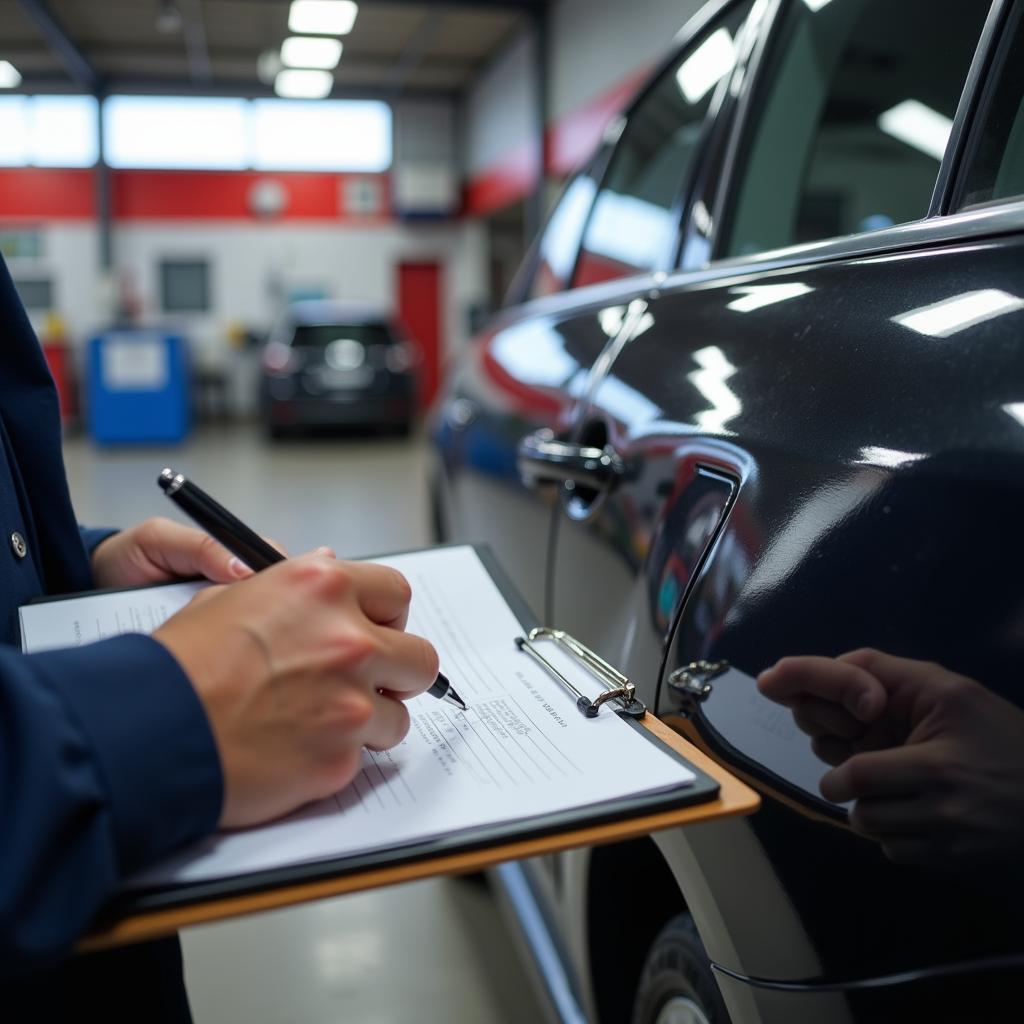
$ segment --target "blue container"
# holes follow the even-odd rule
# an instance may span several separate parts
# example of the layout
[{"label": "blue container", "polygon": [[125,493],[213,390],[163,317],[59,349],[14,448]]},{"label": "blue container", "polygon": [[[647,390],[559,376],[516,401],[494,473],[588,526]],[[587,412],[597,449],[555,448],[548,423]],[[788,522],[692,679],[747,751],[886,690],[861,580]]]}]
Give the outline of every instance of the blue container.
[{"label": "blue container", "polygon": [[117,329],[100,334],[88,340],[87,389],[89,430],[95,441],[102,444],[180,443],[187,435],[190,427],[189,379],[186,347],[182,337],[157,330]]}]

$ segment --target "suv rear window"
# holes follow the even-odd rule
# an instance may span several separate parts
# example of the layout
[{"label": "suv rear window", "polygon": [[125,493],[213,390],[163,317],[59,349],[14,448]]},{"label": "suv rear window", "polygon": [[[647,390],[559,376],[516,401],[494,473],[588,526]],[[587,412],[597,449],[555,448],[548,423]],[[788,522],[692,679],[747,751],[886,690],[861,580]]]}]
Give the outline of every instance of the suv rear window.
[{"label": "suv rear window", "polygon": [[724,256],[737,256],[885,227],[925,217],[964,83],[990,5],[974,1],[937,5],[934,0],[807,0],[791,3],[772,46],[750,114],[750,138],[740,157],[739,185],[732,208],[726,211]]},{"label": "suv rear window", "polygon": [[365,346],[384,345],[392,344],[395,340],[386,325],[336,325],[300,325],[296,327],[292,342],[292,347],[313,348],[323,349],[337,340],[353,340]]}]

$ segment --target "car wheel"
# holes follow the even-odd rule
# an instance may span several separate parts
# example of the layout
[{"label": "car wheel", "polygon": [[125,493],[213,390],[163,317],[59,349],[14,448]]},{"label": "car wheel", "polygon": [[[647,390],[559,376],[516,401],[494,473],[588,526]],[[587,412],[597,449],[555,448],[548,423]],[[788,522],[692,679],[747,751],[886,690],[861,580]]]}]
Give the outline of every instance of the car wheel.
[{"label": "car wheel", "polygon": [[682,914],[670,921],[662,930],[651,947],[642,970],[632,1015],[632,1024],[729,1024],[729,1018],[701,940],[690,915]]}]

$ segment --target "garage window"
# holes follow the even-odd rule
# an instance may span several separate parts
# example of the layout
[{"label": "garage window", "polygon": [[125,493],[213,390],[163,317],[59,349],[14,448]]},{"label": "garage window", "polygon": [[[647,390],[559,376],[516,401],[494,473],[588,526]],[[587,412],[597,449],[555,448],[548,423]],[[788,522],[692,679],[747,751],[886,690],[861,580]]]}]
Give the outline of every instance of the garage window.
[{"label": "garage window", "polygon": [[987,3],[955,3],[937,8],[933,0],[851,0],[805,3],[791,3],[766,64],[763,81],[750,112],[748,144],[740,151],[738,192],[725,218],[723,256],[739,256],[831,237],[854,234],[918,219],[926,214],[963,86],[987,13]]},{"label": "garage window", "polygon": [[160,273],[162,308],[165,312],[188,312],[197,313],[208,312],[210,308],[209,281],[209,264],[204,260],[164,260],[160,266]]}]

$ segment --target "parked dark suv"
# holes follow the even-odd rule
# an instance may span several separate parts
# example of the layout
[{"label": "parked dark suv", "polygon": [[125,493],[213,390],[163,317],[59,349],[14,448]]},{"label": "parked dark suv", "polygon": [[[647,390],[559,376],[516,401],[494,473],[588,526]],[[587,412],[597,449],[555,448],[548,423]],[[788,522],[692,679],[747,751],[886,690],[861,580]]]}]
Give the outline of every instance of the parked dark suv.
[{"label": "parked dark suv", "polygon": [[329,300],[311,300],[291,303],[281,315],[263,351],[260,393],[262,415],[269,435],[275,437],[318,428],[353,427],[389,428],[403,434],[408,433],[416,413],[420,356],[415,344],[404,339],[400,329],[385,311],[372,307]]},{"label": "parked dark suv", "polygon": [[[571,181],[523,269],[507,307],[458,359],[434,420],[436,517],[441,538],[489,543],[537,611],[625,670],[657,713],[761,790],[764,805],[755,816],[501,868],[498,880],[557,1019],[611,1024],[977,1022],[1024,1020],[1024,869],[1019,852],[977,863],[951,856],[922,866],[900,864],[850,827],[847,808],[824,800],[817,785],[826,769],[787,709],[760,697],[753,678],[786,654],[836,655],[863,646],[942,664],[1021,707],[1024,678],[1024,4],[970,0],[743,0],[709,5],[684,28],[677,48],[583,172]],[[1020,759],[1004,775],[1020,779]]]}]

